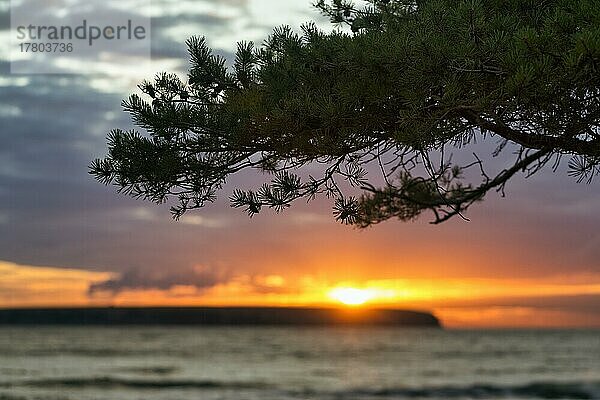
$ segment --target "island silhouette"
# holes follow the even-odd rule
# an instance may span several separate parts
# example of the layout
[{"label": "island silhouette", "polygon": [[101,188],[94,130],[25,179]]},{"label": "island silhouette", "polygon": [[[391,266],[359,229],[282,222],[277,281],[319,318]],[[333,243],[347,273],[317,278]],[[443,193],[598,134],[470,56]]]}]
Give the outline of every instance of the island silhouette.
[{"label": "island silhouette", "polygon": [[349,308],[250,307],[154,307],[148,308],[120,307],[108,307],[106,308],[54,308],[4,309],[0,310],[0,325],[150,325],[237,326],[385,326],[408,327],[442,327],[439,321],[432,313],[417,311],[392,309]]}]

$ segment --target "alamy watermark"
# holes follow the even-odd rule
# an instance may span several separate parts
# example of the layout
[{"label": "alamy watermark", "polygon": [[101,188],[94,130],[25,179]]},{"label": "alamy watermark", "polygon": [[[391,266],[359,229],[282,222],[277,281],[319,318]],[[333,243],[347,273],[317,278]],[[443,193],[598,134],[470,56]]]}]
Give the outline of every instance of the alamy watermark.
[{"label": "alamy watermark", "polygon": [[60,0],[49,2],[45,0],[11,0],[11,73],[75,73],[98,72],[102,65],[124,63],[135,65],[150,59],[150,0],[122,0],[117,3],[105,0]]}]

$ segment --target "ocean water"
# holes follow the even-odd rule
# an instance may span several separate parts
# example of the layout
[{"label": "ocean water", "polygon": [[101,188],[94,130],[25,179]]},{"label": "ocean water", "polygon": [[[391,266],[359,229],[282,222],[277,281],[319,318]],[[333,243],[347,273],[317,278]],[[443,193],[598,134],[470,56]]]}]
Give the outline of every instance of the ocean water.
[{"label": "ocean water", "polygon": [[463,331],[426,329],[364,328],[140,327],[1,327],[0,332],[0,400],[118,400],[141,399],[266,400],[311,399],[320,400],[435,399],[600,399],[600,330],[566,331]]}]

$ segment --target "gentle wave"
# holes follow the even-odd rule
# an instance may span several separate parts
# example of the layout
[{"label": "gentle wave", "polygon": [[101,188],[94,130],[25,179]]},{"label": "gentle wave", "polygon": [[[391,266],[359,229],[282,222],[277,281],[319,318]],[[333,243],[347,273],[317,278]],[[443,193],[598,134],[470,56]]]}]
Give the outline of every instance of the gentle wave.
[{"label": "gentle wave", "polygon": [[63,357],[67,355],[95,358],[106,358],[125,357],[144,356],[151,355],[156,357],[161,356],[174,356],[182,358],[196,357],[197,353],[187,350],[159,349],[138,349],[134,348],[122,349],[100,348],[95,349],[89,348],[81,348],[71,347],[44,349],[35,349],[7,348],[1,347],[0,352],[3,356],[24,357]]},{"label": "gentle wave", "polygon": [[334,397],[339,398],[385,397],[394,398],[472,398],[476,399],[491,398],[509,398],[520,397],[540,399],[600,399],[600,382],[533,382],[524,385],[506,386],[497,385],[477,384],[469,386],[455,386],[412,388],[362,389],[356,389],[348,391],[335,393]]},{"label": "gentle wave", "polygon": [[[283,393],[294,396],[310,396],[314,398],[358,399],[367,397],[372,398],[471,398],[475,399],[494,398],[509,398],[520,397],[536,399],[575,399],[580,400],[600,398],[600,382],[532,382],[527,384],[510,386],[481,384],[466,386],[448,386],[413,388],[382,388],[378,389],[364,388],[333,392],[317,391],[312,390],[299,392],[291,390],[277,390]],[[171,389],[176,388],[214,390],[224,389],[251,390],[279,389],[264,382],[221,381],[205,380],[164,380],[130,379],[108,376],[103,377],[32,380],[13,384],[8,386],[25,386],[45,388],[53,387],[78,388],[96,388],[100,389],[113,388],[146,389]]]},{"label": "gentle wave", "polygon": [[148,367],[128,367],[116,368],[114,369],[120,372],[148,375],[169,375],[174,373],[179,370],[177,367],[169,366],[150,366]]},{"label": "gentle wave", "polygon": [[51,387],[90,388],[110,388],[157,389],[182,388],[211,389],[263,389],[269,386],[261,382],[228,382],[208,380],[159,380],[137,379],[130,379],[106,376],[108,377],[74,378],[48,379],[24,381],[10,386],[29,386],[46,388]]}]

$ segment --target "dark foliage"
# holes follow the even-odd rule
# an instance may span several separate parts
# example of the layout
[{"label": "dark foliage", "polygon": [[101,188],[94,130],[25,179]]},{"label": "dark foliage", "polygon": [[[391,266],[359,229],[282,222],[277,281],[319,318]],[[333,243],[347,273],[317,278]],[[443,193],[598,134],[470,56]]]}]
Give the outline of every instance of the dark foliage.
[{"label": "dark foliage", "polygon": [[[109,133],[107,158],[92,162],[91,171],[100,182],[116,185],[122,193],[160,203],[176,198],[172,211],[175,217],[213,201],[230,175],[251,167],[272,174],[272,181],[255,190],[235,190],[230,202],[253,215],[268,206],[280,212],[298,198],[311,199],[322,193],[334,198],[334,213],[337,219],[363,227],[394,217],[410,221],[429,209],[438,223],[460,214],[492,190],[502,191],[506,183],[519,171],[530,174],[568,158],[571,173],[577,180],[589,182],[600,169],[600,1],[588,0],[421,0],[377,0],[360,7],[346,0],[320,1],[315,5],[343,28],[327,34],[308,23],[298,35],[286,27],[277,28],[262,46],[239,43],[233,70],[226,69],[225,60],[212,54],[203,38],[188,39],[191,65],[187,82],[167,72],[139,86],[144,95],[133,95],[122,104],[144,133],[116,130]],[[477,155],[470,164],[454,165],[450,158],[451,150],[479,139],[501,141],[496,153],[500,153],[508,142],[512,150],[518,147],[513,166],[489,177]],[[322,164],[318,177],[302,173],[301,166]],[[382,173],[377,179],[367,175],[374,169]]]}]

